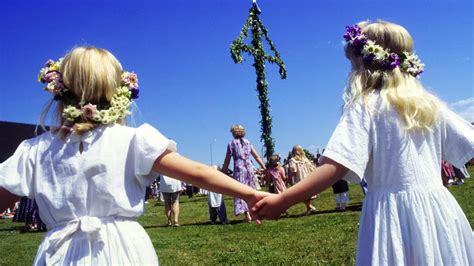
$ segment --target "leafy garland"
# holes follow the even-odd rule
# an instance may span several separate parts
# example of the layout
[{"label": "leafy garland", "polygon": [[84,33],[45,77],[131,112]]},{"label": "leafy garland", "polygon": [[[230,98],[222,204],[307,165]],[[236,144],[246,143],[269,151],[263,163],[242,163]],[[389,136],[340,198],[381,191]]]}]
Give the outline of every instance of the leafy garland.
[{"label": "leafy garland", "polygon": [[[286,67],[277,50],[274,44],[268,36],[268,31],[259,18],[260,11],[254,6],[249,11],[249,16],[242,29],[238,37],[232,43],[230,47],[231,57],[235,63],[242,63],[244,59],[243,60],[242,51],[254,57],[254,61],[253,66],[255,66],[257,78],[256,77],[258,96],[260,103],[259,107],[262,119],[260,122],[261,124],[261,139],[264,143],[265,149],[265,157],[268,159],[274,152],[275,141],[273,139],[271,135],[272,131],[272,118],[270,114],[270,106],[268,98],[268,84],[265,77],[265,61],[275,64],[279,66],[280,79],[286,79]],[[274,56],[266,54],[262,41],[263,37],[266,40]],[[251,45],[245,43],[244,38],[249,38],[249,28],[251,28],[252,38]]]}]

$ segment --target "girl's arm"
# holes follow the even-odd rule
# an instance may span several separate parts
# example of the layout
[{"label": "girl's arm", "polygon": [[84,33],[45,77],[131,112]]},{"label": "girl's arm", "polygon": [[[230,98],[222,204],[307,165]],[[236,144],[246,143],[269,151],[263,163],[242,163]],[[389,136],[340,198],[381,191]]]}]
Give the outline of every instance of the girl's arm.
[{"label": "girl's arm", "polygon": [[272,178],[269,172],[267,171],[265,171],[264,179],[266,182],[270,182]]},{"label": "girl's arm", "polygon": [[8,191],[0,187],[0,212],[2,212],[8,208],[10,208],[15,205],[13,204],[16,202],[20,199],[20,197],[11,193]]},{"label": "girl's arm", "polygon": [[228,167],[230,162],[231,156],[230,150],[228,146],[227,150],[226,155],[223,166],[221,170],[224,174],[227,174]]},{"label": "girl's arm", "polygon": [[[176,153],[168,150],[158,158],[157,158],[153,166],[153,170],[160,173],[180,180],[214,192],[220,193],[244,199],[249,206],[253,206],[257,201],[268,195],[265,193],[256,191],[249,187],[208,166],[188,159]],[[257,223],[261,222],[257,219],[255,219]],[[254,216],[251,211],[252,216]]]},{"label": "girl's arm", "polygon": [[295,164],[291,159],[288,163],[288,178],[291,179],[296,175],[296,168]]},{"label": "girl's arm", "polygon": [[252,207],[252,211],[257,212],[259,218],[276,219],[291,206],[310,198],[314,195],[321,192],[326,188],[332,185],[347,173],[348,169],[342,165],[328,158],[324,158],[321,165],[310,173],[307,177],[281,194],[274,194],[261,200]]},{"label": "girl's arm", "polygon": [[251,153],[252,155],[260,166],[261,166],[261,168],[265,170],[266,168],[262,160],[254,148],[252,148]]},{"label": "girl's arm", "polygon": [[281,166],[279,166],[279,171],[281,172],[282,178],[282,179],[285,183],[287,179],[287,176],[286,176],[284,168]]}]

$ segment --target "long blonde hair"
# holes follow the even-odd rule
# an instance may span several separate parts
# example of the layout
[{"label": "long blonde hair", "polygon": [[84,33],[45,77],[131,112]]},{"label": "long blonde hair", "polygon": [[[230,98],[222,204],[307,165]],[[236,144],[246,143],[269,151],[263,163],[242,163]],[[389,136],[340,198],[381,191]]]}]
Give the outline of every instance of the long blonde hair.
[{"label": "long blonde hair", "polygon": [[297,145],[294,146],[292,150],[292,154],[293,158],[294,158],[299,161],[305,161],[309,159],[306,156],[306,154],[302,146],[297,144]]},{"label": "long blonde hair", "polygon": [[[425,90],[421,82],[410,74],[402,71],[398,67],[391,71],[387,71],[374,68],[363,60],[362,56],[349,46],[345,46],[345,51],[346,57],[352,62],[352,69],[349,77],[345,95],[346,104],[350,103],[362,96],[366,102],[368,95],[378,90],[384,103],[394,107],[402,119],[407,130],[414,129],[428,129],[434,124],[440,103],[436,97]],[[399,25],[384,21],[377,21],[372,23],[365,21],[357,24],[365,35],[371,40],[394,53],[401,54],[404,52],[412,52],[413,48],[413,39],[406,29]]]},{"label": "long blonde hair", "polygon": [[[78,47],[67,53],[62,62],[61,67],[64,86],[70,90],[80,104],[91,103],[98,106],[104,106],[109,105],[112,98],[120,84],[121,80],[122,67],[119,61],[108,51],[104,49],[93,47]],[[62,138],[68,133],[59,129],[63,127],[73,128],[74,132],[78,134],[82,134],[96,127],[101,124],[88,121],[84,121],[80,117],[78,122],[70,122],[61,115],[65,106],[63,102],[59,101],[56,106],[55,117],[60,126],[53,130],[59,133]],[[54,102],[50,102],[46,107],[41,117],[41,124],[44,124],[44,118]],[[116,121],[119,123],[124,123],[124,121]]]}]

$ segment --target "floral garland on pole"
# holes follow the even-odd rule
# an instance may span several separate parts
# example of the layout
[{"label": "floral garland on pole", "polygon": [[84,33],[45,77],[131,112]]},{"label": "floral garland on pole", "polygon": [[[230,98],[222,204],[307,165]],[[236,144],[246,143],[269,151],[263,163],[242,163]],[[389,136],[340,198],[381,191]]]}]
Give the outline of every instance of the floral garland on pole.
[{"label": "floral garland on pole", "polygon": [[[260,10],[255,2],[249,12],[249,16],[242,29],[239,36],[232,43],[230,47],[231,57],[235,63],[241,63],[243,60],[242,51],[254,57],[254,62],[253,66],[255,67],[258,96],[260,103],[259,107],[262,119],[261,120],[261,139],[264,143],[265,149],[265,157],[268,159],[274,152],[275,141],[273,139],[271,135],[272,131],[272,118],[270,114],[270,106],[268,98],[268,84],[265,77],[265,63],[266,61],[279,66],[280,79],[286,79],[286,67],[279,53],[276,49],[274,44],[268,36],[268,31],[259,18]],[[272,56],[267,54],[263,46],[262,39],[265,39],[274,55]],[[250,45],[245,43],[244,38],[249,38],[249,27],[251,30],[252,40]]]}]

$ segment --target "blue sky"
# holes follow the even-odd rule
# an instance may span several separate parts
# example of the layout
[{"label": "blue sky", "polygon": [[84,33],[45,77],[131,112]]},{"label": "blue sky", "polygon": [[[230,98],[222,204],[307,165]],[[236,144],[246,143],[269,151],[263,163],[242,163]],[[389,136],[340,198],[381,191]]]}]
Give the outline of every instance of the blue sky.
[{"label": "blue sky", "polygon": [[[211,163],[211,145],[213,163],[223,163],[227,143],[232,139],[229,131],[231,124],[240,123],[246,128],[248,138],[260,153],[259,113],[254,71],[250,57],[240,65],[234,64],[229,53],[229,45],[237,36],[248,15],[251,0],[233,0],[67,1],[19,1],[2,2],[0,53],[0,92],[0,120],[35,124],[43,107],[51,96],[42,90],[42,85],[36,82],[37,73],[47,59],[61,57],[74,46],[91,45],[108,49],[120,60],[124,68],[138,73],[141,89],[135,113],[136,124],[148,123],[156,127],[168,137],[177,141],[180,152],[193,159],[207,163]],[[259,0],[263,12],[261,17],[287,66],[288,78],[280,81],[277,66],[266,66],[273,120],[273,133],[278,154],[286,155],[294,144],[299,144],[313,152],[324,147],[339,119],[342,102],[341,96],[350,66],[343,53],[342,36],[346,26],[364,20],[384,19],[405,26],[415,39],[415,50],[427,67],[421,79],[425,86],[469,120],[474,120],[473,32],[473,2],[468,0],[442,1],[431,0],[393,1],[361,0],[357,1],[275,0]]]}]

